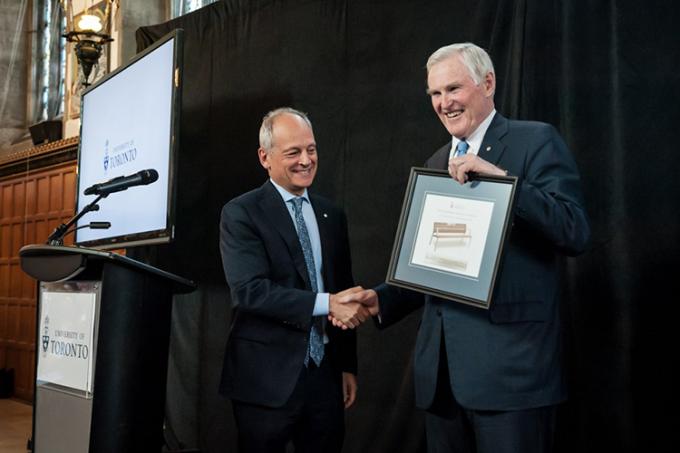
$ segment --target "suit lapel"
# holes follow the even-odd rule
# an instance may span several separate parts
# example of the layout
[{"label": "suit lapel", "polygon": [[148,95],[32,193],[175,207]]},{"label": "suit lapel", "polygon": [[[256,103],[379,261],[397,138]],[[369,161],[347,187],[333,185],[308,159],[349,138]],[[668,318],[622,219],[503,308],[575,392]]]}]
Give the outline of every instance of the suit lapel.
[{"label": "suit lapel", "polygon": [[506,147],[500,140],[507,132],[508,128],[508,120],[501,115],[496,113],[484,137],[479,151],[478,156],[492,164],[497,165]]},{"label": "suit lapel", "polygon": [[271,182],[267,181],[261,188],[261,205],[264,215],[268,218],[270,225],[280,233],[289,250],[294,266],[304,281],[307,288],[311,288],[304,256],[294,224],[287,207],[281,196]]},{"label": "suit lapel", "polygon": [[449,155],[451,147],[451,142],[450,142],[443,146],[434,153],[431,159],[427,162],[427,166],[430,168],[447,170],[448,168]]}]

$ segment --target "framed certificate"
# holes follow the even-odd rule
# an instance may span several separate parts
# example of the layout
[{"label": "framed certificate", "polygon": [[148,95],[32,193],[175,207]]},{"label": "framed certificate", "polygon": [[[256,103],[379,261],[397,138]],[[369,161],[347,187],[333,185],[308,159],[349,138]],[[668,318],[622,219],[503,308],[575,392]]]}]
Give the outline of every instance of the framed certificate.
[{"label": "framed certificate", "polygon": [[446,171],[412,167],[387,275],[387,283],[458,302],[486,309],[490,307],[495,282],[505,242],[510,229],[517,181],[517,177],[507,176],[475,175],[467,183],[462,185],[452,179]]}]

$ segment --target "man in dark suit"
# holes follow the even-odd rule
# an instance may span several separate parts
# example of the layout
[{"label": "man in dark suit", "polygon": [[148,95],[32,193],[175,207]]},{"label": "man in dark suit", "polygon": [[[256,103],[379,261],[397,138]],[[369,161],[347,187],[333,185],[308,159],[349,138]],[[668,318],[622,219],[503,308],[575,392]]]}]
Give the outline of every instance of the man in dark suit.
[{"label": "man in dark suit", "polygon": [[305,114],[289,108],[280,108],[269,113],[264,117],[260,132],[259,160],[271,177],[263,186],[231,200],[222,209],[220,247],[225,275],[231,290],[233,318],[226,351],[220,391],[232,400],[241,452],[283,452],[290,441],[298,452],[340,452],[344,434],[344,409],[353,404],[356,394],[356,339],[354,331],[343,331],[324,321],[327,315],[338,317],[353,327],[370,316],[364,307],[356,303],[337,303],[341,295],[332,293],[353,286],[346,216],[326,199],[307,193],[316,173],[318,156],[311,123]]},{"label": "man in dark suit", "polygon": [[485,51],[469,42],[442,47],[427,60],[428,90],[434,110],[453,139],[426,161],[429,168],[446,169],[458,183],[466,183],[470,172],[517,176],[518,192],[511,234],[507,243],[490,309],[485,310],[385,285],[364,292],[361,297],[370,305],[379,302],[380,326],[387,327],[424,304],[423,316],[417,339],[414,365],[417,406],[426,409],[427,449],[431,452],[523,453],[550,451],[554,425],[555,406],[567,397],[562,368],[558,298],[558,255],[574,255],[583,251],[589,239],[590,232],[582,198],[577,168],[564,142],[554,128],[544,123],[508,120],[495,111],[493,99],[496,83],[492,62]]}]

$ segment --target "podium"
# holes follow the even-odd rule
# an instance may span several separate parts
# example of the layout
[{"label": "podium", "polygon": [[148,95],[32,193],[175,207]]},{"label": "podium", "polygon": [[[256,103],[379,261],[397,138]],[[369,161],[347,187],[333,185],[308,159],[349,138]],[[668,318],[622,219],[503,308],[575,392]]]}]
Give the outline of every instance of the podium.
[{"label": "podium", "polygon": [[118,254],[76,247],[37,245],[27,245],[20,250],[21,268],[40,282],[37,312],[36,381],[33,417],[33,449],[34,453],[125,452],[160,452],[163,444],[163,428],[172,295],[194,291],[196,285],[188,280]]}]

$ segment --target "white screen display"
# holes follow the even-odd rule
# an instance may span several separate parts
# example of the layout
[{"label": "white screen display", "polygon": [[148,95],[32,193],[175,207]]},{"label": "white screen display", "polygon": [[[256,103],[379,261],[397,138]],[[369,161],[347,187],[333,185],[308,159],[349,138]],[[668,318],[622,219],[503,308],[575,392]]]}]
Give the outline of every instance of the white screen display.
[{"label": "white screen display", "polygon": [[171,39],[84,94],[82,104],[82,120],[79,158],[77,207],[78,211],[94,200],[96,195],[85,196],[82,191],[95,184],[105,182],[115,177],[132,175],[141,170],[154,169],[160,174],[158,180],[151,184],[131,187],[124,191],[112,193],[98,202],[100,209],[86,214],[78,221],[78,226],[85,225],[93,221],[110,222],[112,226],[107,230],[83,228],[76,231],[76,242],[80,243],[103,240],[168,229],[168,204],[169,200],[172,139],[171,135],[173,98],[174,46],[176,39]]}]

